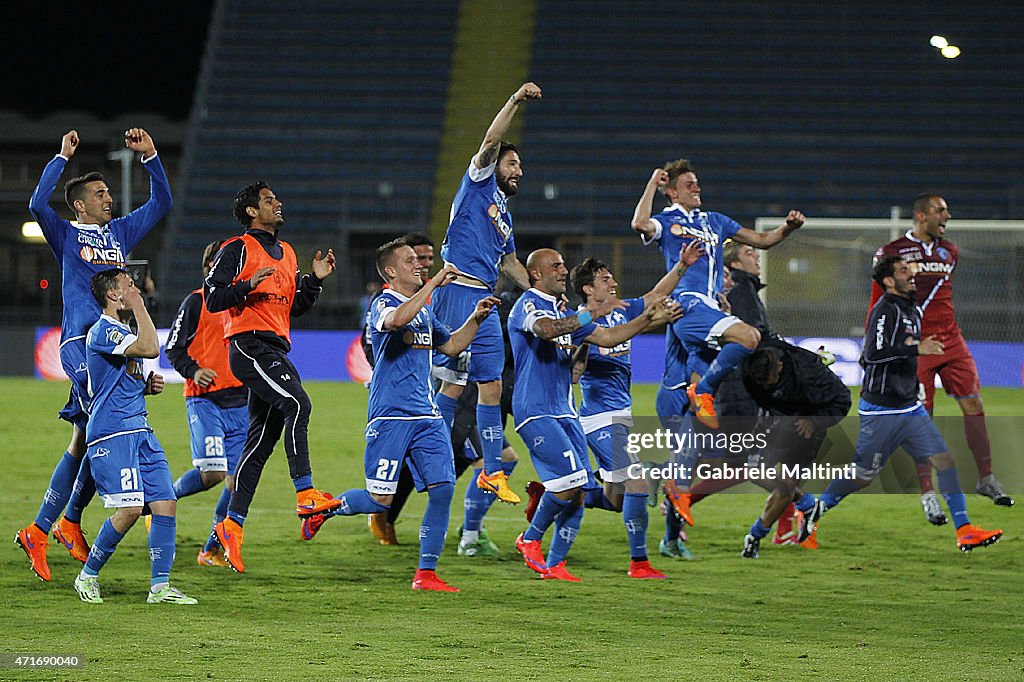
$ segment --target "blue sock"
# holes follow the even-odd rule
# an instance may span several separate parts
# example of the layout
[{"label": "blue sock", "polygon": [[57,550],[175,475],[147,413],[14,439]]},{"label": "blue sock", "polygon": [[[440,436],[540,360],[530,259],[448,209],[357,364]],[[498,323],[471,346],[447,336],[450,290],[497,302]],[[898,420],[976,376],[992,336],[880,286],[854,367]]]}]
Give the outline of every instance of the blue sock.
[{"label": "blue sock", "polygon": [[458,404],[458,400],[450,397],[442,393],[438,392],[435,396],[435,401],[439,409],[441,415],[448,427],[449,431],[452,429]]},{"label": "blue sock", "polygon": [[49,485],[34,522],[47,535],[63,510],[71,493],[75,478],[79,470],[80,461],[73,458],[70,453],[65,452],[53,471]]},{"label": "blue sock", "polygon": [[[676,480],[677,483],[684,487],[690,487],[701,452],[696,448],[689,447],[685,447],[675,454],[675,461],[679,467],[679,474]],[[693,413],[688,412],[682,416],[681,433],[684,434],[693,432],[696,424],[696,419]]]},{"label": "blue sock", "polygon": [[294,479],[292,479],[296,493],[313,488],[312,478],[311,474],[307,474]]},{"label": "blue sock", "polygon": [[426,508],[420,528],[420,556],[418,568],[428,570],[435,569],[446,538],[451,505],[454,493],[454,483],[443,483],[427,489],[428,499]]},{"label": "blue sock", "polygon": [[829,484],[826,489],[818,498],[824,505],[826,509],[830,509],[835,506],[843,499],[850,494],[856,491],[859,487],[854,479],[838,478],[832,480]]},{"label": "blue sock", "polygon": [[555,528],[546,561],[548,567],[553,567],[565,560],[570,549],[577,536],[584,513],[584,507],[574,503],[568,503],[556,517],[554,523]]},{"label": "blue sock", "polygon": [[496,495],[488,493],[480,489],[476,484],[477,478],[484,470],[475,468],[472,478],[467,486],[464,498],[464,518],[463,527],[464,531],[479,531],[482,525],[482,520],[491,503],[496,499]]},{"label": "blue sock", "polygon": [[673,507],[669,504],[665,518],[665,529],[664,542],[670,546],[674,546],[682,529],[682,520],[676,513]]},{"label": "blue sock", "polygon": [[477,403],[477,425],[480,435],[483,452],[481,454],[484,461],[484,469],[487,474],[492,474],[502,469],[501,453],[503,446],[503,428],[500,405],[485,405]]},{"label": "blue sock", "polygon": [[[229,504],[231,493],[225,486],[217,503],[214,514],[213,526],[222,521],[227,517]],[[203,548],[204,552],[212,551],[221,546],[212,526],[211,532]]]},{"label": "blue sock", "polygon": [[244,526],[246,516],[237,512],[229,510],[226,516],[230,519],[234,521],[240,526]]},{"label": "blue sock", "polygon": [[936,471],[940,491],[950,511],[955,527],[959,528],[969,522],[966,506],[966,500],[961,488],[956,468],[955,466],[946,469]]},{"label": "blue sock", "polygon": [[174,491],[177,499],[189,496],[202,491],[206,489],[203,483],[201,473],[198,468],[192,468],[184,473],[179,479],[174,482]]},{"label": "blue sock", "polygon": [[387,511],[390,507],[381,504],[375,501],[367,490],[363,489],[350,489],[340,496],[341,504],[333,513],[336,515],[347,515],[368,514]]},{"label": "blue sock", "polygon": [[80,524],[83,510],[89,503],[95,494],[96,490],[95,482],[91,473],[91,462],[84,456],[82,462],[75,479],[65,512],[65,518],[73,523]]},{"label": "blue sock", "polygon": [[123,539],[124,534],[117,532],[108,517],[102,526],[94,541],[83,570],[87,575],[96,576],[116,549],[117,545]]},{"label": "blue sock", "polygon": [[622,514],[627,533],[631,559],[635,561],[647,560],[646,533],[648,525],[647,493],[626,493],[623,500]]},{"label": "blue sock", "polygon": [[538,541],[542,539],[544,534],[555,518],[570,503],[557,498],[552,492],[545,492],[540,501],[532,521],[523,535],[523,539],[527,541]]},{"label": "blue sock", "polygon": [[795,498],[793,501],[795,508],[800,511],[805,513],[809,511],[814,507],[816,500],[815,495],[808,493],[804,493],[799,497]]},{"label": "blue sock", "polygon": [[584,506],[587,508],[595,508],[607,510],[614,512],[619,511],[606,496],[602,488],[596,488],[586,492],[584,499]]},{"label": "blue sock", "polygon": [[771,528],[764,525],[759,516],[758,518],[750,528],[749,534],[758,539],[764,538],[770,532]]},{"label": "blue sock", "polygon": [[149,549],[152,567],[151,586],[169,583],[169,574],[174,560],[176,547],[176,517],[170,516],[158,515],[154,513],[152,517],[152,523],[149,534]]},{"label": "blue sock", "polygon": [[696,393],[713,393],[725,376],[742,362],[744,358],[752,354],[752,350],[738,343],[727,343],[719,352],[697,385]]}]

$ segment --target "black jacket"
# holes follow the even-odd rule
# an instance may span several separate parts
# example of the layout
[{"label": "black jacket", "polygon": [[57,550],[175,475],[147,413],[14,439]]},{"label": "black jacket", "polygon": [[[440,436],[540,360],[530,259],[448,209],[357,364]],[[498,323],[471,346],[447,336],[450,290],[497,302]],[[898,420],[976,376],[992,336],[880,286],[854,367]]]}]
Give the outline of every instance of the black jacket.
[{"label": "black jacket", "polygon": [[918,401],[917,361],[921,322],[921,311],[912,299],[887,293],[876,302],[869,315],[861,361],[865,371],[861,395],[868,402],[885,407],[900,408],[912,406]]},{"label": "black jacket", "polygon": [[757,404],[774,415],[812,418],[819,430],[827,429],[840,421],[849,412],[851,405],[851,393],[835,373],[823,364],[819,355],[777,339],[769,339],[763,345],[773,348],[781,354],[783,366],[779,381],[769,390],[749,380],[746,371],[749,360],[743,361],[744,383],[748,391]]},{"label": "black jacket", "polygon": [[727,296],[731,309],[731,314],[737,317],[744,322],[758,329],[764,337],[770,334],[765,306],[758,295],[759,291],[765,287],[758,276],[739,270],[732,270],[732,277],[734,284]]}]

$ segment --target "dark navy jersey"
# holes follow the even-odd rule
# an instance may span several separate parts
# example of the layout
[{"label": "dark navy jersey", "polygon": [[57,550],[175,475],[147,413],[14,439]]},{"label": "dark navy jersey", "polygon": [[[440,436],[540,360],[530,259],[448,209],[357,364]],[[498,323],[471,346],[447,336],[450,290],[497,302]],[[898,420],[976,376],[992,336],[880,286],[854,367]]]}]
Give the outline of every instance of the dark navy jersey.
[{"label": "dark navy jersey", "polygon": [[481,281],[492,291],[496,287],[501,261],[505,255],[515,253],[515,243],[512,231],[512,217],[509,211],[505,194],[498,188],[495,176],[496,163],[479,170],[472,161],[462,179],[451,208],[449,225],[440,252],[441,258],[465,273]]},{"label": "dark navy jersey", "polygon": [[911,408],[919,402],[917,369],[918,343],[920,339],[921,311],[914,301],[904,297],[888,293],[876,302],[869,315],[861,361],[865,369],[861,397],[873,404],[890,408]]},{"label": "dark navy jersey", "polygon": [[87,443],[91,444],[113,436],[140,431],[151,430],[146,419],[147,412],[144,394],[147,379],[143,373],[141,359],[128,357],[123,354],[138,339],[126,324],[102,314],[99,319],[88,331],[86,345],[89,391],[92,399],[90,416],[86,432]]},{"label": "dark navy jersey", "polygon": [[64,156],[56,155],[45,167],[29,204],[30,211],[39,223],[45,238],[61,268],[63,308],[61,342],[83,337],[100,316],[101,310],[90,290],[90,279],[98,272],[111,268],[124,268],[127,255],[164,216],[173,204],[166,174],[157,155],[144,160],[142,165],[150,175],[150,199],[141,207],[102,226],[94,225],[76,225],[60,217],[48,204],[68,161]]},{"label": "dark navy jersey", "polygon": [[723,281],[722,244],[743,228],[740,224],[723,214],[695,209],[689,212],[679,204],[674,204],[652,218],[659,226],[651,239],[644,238],[644,244],[656,243],[663,255],[667,271],[673,270],[678,261],[679,254],[684,244],[696,239],[704,244],[705,254],[689,267],[675,288],[673,294],[691,293],[706,297],[711,305],[717,308],[716,294],[722,291]]},{"label": "dark navy jersey", "polygon": [[434,315],[430,304],[426,304],[408,324],[398,329],[388,330],[383,327],[388,319],[408,298],[392,289],[384,289],[370,307],[371,340],[374,358],[374,369],[369,389],[368,408],[368,422],[378,419],[409,419],[440,418],[440,413],[435,403],[431,377],[433,350],[450,340],[451,330]]}]

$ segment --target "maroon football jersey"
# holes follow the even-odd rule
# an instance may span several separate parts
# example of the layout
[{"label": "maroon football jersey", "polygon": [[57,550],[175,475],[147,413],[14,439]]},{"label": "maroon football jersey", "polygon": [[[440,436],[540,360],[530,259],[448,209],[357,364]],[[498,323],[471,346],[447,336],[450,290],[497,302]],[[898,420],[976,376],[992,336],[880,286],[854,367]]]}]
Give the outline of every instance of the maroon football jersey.
[{"label": "maroon football jersey", "polygon": [[[876,251],[873,264],[885,256],[897,255],[907,262],[915,273],[916,293],[916,302],[923,310],[921,337],[936,335],[940,340],[960,334],[953,307],[951,292],[951,278],[958,261],[958,251],[953,243],[943,238],[938,238],[927,244],[917,239],[908,231],[906,235],[887,244]],[[873,283],[871,305],[883,294],[881,287]]]}]

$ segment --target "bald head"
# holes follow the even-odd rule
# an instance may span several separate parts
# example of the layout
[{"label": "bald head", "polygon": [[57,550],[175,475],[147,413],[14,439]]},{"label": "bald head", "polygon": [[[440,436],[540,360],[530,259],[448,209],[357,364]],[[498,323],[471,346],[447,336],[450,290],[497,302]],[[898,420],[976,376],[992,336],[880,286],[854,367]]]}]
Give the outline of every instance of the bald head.
[{"label": "bald head", "polygon": [[565,293],[568,271],[560,253],[552,249],[545,248],[533,251],[527,258],[526,268],[530,278],[531,285],[542,292],[556,296],[560,296]]}]

